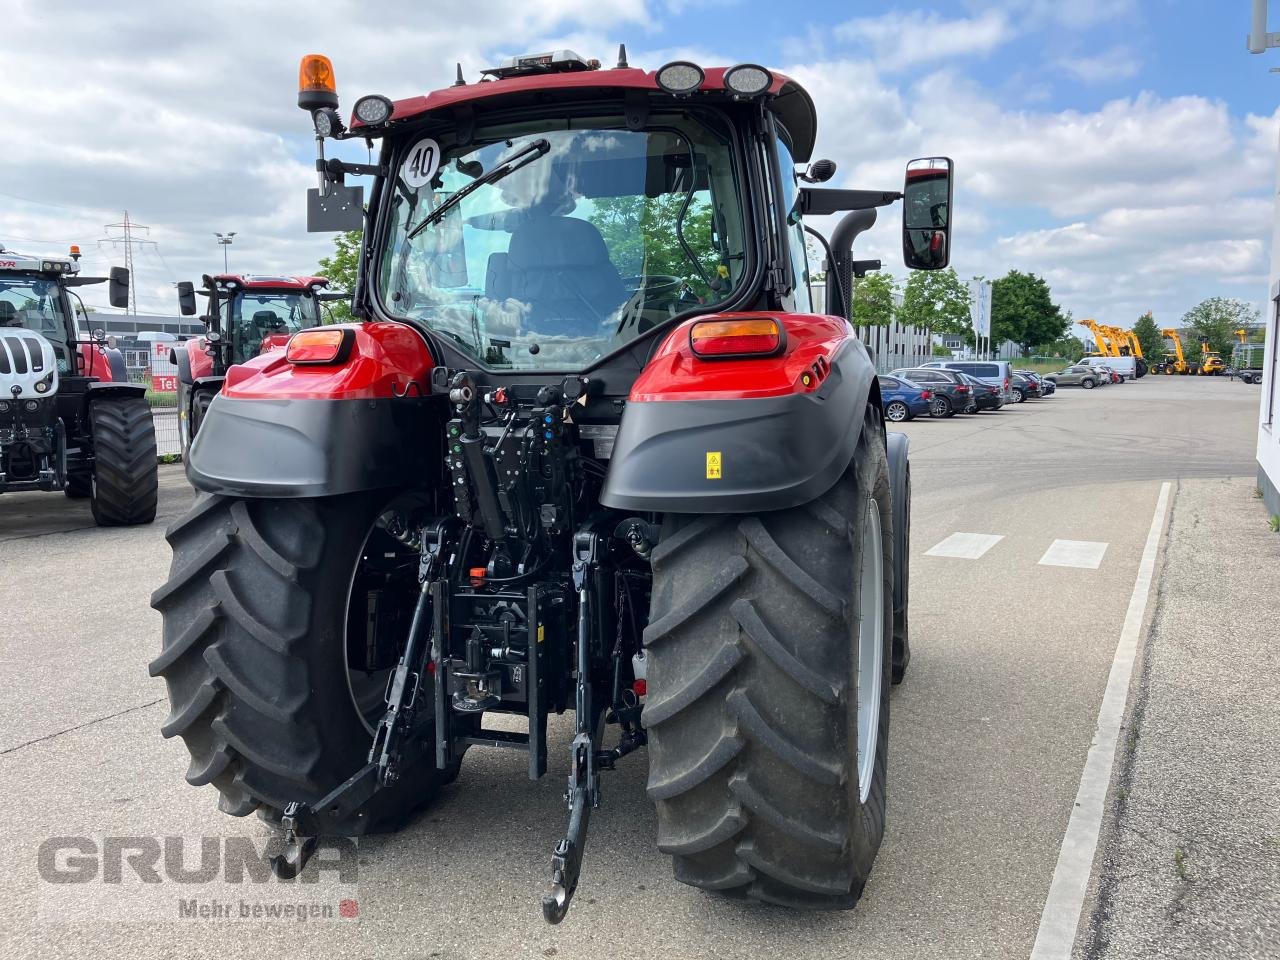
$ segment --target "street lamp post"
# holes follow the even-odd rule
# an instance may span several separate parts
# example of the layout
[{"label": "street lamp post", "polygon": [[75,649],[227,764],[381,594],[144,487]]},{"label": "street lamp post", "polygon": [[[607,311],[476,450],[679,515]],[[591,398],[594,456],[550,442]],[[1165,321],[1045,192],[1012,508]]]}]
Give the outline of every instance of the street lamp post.
[{"label": "street lamp post", "polygon": [[232,238],[237,234],[234,230],[226,234],[220,233],[214,234],[219,244],[222,245],[224,254],[224,273],[229,272],[228,259],[228,248],[233,242]]}]

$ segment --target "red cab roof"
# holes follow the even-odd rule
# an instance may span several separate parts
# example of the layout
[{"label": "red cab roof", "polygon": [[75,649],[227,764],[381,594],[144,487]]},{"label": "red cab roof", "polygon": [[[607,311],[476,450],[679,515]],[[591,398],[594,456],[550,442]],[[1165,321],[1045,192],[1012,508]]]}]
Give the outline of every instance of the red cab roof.
[{"label": "red cab roof", "polygon": [[[391,123],[466,106],[475,106],[504,98],[519,99],[521,95],[571,94],[578,91],[599,90],[638,90],[662,93],[656,81],[656,73],[632,68],[621,68],[537,74],[479,81],[475,83],[447,87],[422,95],[394,101]],[[809,95],[797,82],[782,74],[774,72],[768,105],[791,135],[794,160],[803,163],[810,159],[816,135],[816,111]],[[700,95],[725,93],[724,75],[729,67],[705,68],[705,81],[691,99],[695,102]],[[363,124],[353,116],[351,120],[351,130],[358,130]]]},{"label": "red cab roof", "polygon": [[218,274],[212,279],[221,284],[233,282],[246,289],[263,289],[302,290],[314,286],[328,286],[327,278],[318,276],[292,276]]}]

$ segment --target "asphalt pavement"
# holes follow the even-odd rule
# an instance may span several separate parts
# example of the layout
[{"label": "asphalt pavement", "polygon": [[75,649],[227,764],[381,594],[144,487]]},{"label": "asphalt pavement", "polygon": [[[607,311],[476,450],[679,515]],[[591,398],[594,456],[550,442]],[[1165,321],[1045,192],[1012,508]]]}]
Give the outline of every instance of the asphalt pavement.
[{"label": "asphalt pavement", "polygon": [[[1220,379],[1150,378],[1091,391],[1072,390],[989,414],[907,423],[914,472],[911,633],[914,657],[906,683],[892,691],[888,830],[871,882],[855,911],[814,915],[724,900],[674,882],[667,858],[658,853],[643,750],[605,776],[603,805],[593,818],[581,888],[563,925],[547,927],[537,911],[553,845],[564,829],[563,789],[570,725],[554,725],[549,776],[531,784],[516,753],[472,750],[457,783],[401,833],[360,842],[358,882],[344,889],[353,915],[307,920],[183,917],[178,901],[208,896],[200,885],[166,878],[147,889],[107,882],[105,865],[79,886],[43,880],[38,855],[50,837],[85,837],[104,850],[107,837],[266,837],[265,824],[218,814],[212,789],[187,786],[185,747],[158,734],[168,710],[162,683],[146,674],[159,645],[159,621],[147,602],[169,567],[162,522],[179,515],[192,495],[178,467],[162,467],[161,522],[135,530],[94,529],[84,505],[43,493],[0,497],[0,650],[9,692],[0,703],[0,884],[8,893],[0,914],[0,955],[7,957],[295,956],[595,958],[620,952],[661,957],[1028,957],[1036,935],[1162,481],[1174,481],[1174,526],[1191,553],[1216,535],[1210,520],[1176,528],[1193,484],[1203,510],[1248,488],[1251,475],[1258,389]],[[1157,579],[1156,619],[1196,588],[1194,570],[1181,580]],[[1123,938],[1113,927],[1080,945],[1085,955],[1162,955],[1118,952]],[[1149,770],[1154,797],[1178,763],[1178,741],[1169,741],[1169,756]],[[307,888],[257,884],[257,900],[306,900]],[[1197,598],[1207,625],[1230,614],[1236,593],[1213,593],[1212,613]],[[1092,885],[1120,905],[1128,893],[1101,878]],[[1223,784],[1214,797],[1227,804],[1248,779]],[[1250,741],[1230,756],[1259,764]],[[1213,687],[1231,677],[1200,671],[1201,683]]]}]

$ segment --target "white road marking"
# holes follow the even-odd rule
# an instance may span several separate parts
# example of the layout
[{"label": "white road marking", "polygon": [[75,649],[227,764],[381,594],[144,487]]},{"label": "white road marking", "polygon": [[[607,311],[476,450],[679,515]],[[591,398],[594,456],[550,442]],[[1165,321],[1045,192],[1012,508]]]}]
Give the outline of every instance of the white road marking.
[{"label": "white road marking", "polygon": [[996,535],[969,533],[954,533],[927,551],[925,555],[939,557],[967,559],[977,559],[981,557],[997,543],[1003,539],[1003,535]]},{"label": "white road marking", "polygon": [[1107,542],[1096,542],[1055,539],[1038,562],[1041,565],[1094,569],[1099,567],[1108,546]]},{"label": "white road marking", "polygon": [[1171,491],[1171,482],[1164,482],[1161,488],[1111,668],[1092,743],[1087,756],[1075,802],[1061,847],[1030,960],[1070,960],[1098,841],[1109,782],[1143,620],[1154,577],[1154,567]]}]

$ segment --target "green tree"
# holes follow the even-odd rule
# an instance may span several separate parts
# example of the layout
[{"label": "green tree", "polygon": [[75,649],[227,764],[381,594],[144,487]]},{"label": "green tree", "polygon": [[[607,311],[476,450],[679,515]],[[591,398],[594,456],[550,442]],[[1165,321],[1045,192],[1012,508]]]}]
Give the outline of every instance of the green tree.
[{"label": "green tree", "polygon": [[1011,341],[1019,345],[1024,356],[1029,355],[1035,346],[1054,342],[1066,332],[1070,324],[1070,318],[1062,313],[1058,305],[1051,301],[1049,285],[1035,274],[1011,270],[1007,275],[993,282],[991,327],[993,343]]},{"label": "green tree", "polygon": [[1166,350],[1165,342],[1155,321],[1152,312],[1148,311],[1136,321],[1132,329],[1141,347],[1144,357],[1150,364],[1161,360]]},{"label": "green tree", "polygon": [[600,231],[613,261],[624,275],[667,276],[677,277],[692,285],[701,294],[706,292],[703,276],[715,282],[721,261],[712,238],[712,206],[696,195],[680,224],[684,239],[696,258],[696,266],[680,244],[677,229],[685,194],[666,193],[655,197],[626,196],[594,199],[591,221]]},{"label": "green tree", "polygon": [[[349,293],[354,290],[358,271],[362,231],[357,230],[337,234],[334,239],[335,249],[331,256],[322,258],[319,262],[320,273],[329,280],[331,290],[343,291]],[[351,311],[349,300],[331,301],[325,305],[333,322],[349,322],[355,319]]]},{"label": "green tree", "polygon": [[1196,346],[1197,359],[1201,353],[1198,343],[1207,339],[1210,349],[1217,350],[1225,360],[1231,358],[1233,346],[1237,341],[1233,331],[1238,328],[1246,328],[1260,321],[1259,311],[1249,303],[1235,298],[1214,297],[1204,300],[1185,314],[1181,322],[1183,327],[1189,328],[1192,336],[1184,338],[1183,346],[1190,364],[1191,360],[1191,347]]},{"label": "green tree", "polygon": [[911,271],[903,289],[903,302],[897,313],[899,322],[947,334],[962,334],[969,330],[971,322],[971,297],[968,285],[960,279],[953,268],[939,271]]},{"label": "green tree", "polygon": [[852,320],[854,326],[888,326],[895,316],[894,296],[897,286],[895,278],[891,274],[878,272],[869,274],[861,278],[854,278]]}]

